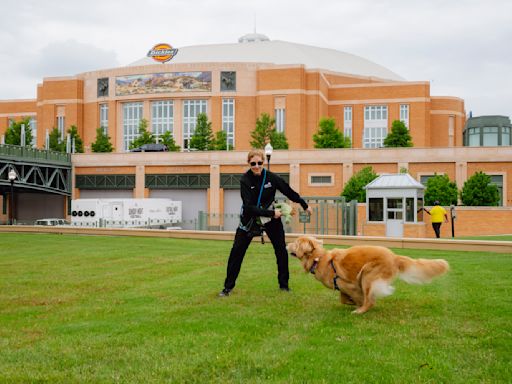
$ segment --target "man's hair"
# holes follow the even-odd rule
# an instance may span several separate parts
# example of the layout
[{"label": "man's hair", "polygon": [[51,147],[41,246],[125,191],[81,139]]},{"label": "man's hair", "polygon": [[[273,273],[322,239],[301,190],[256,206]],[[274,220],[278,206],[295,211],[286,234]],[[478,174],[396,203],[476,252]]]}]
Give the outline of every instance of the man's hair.
[{"label": "man's hair", "polygon": [[260,149],[251,149],[253,150],[249,151],[247,158],[247,162],[249,163],[252,157],[257,156],[261,157],[262,160],[264,160],[264,155],[262,150]]}]

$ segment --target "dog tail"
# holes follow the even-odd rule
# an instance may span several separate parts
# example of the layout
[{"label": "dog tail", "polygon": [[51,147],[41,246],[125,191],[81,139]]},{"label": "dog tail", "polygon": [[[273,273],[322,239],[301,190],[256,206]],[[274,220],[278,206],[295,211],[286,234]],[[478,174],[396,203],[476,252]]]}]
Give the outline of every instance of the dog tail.
[{"label": "dog tail", "polygon": [[414,259],[404,256],[397,256],[396,260],[399,271],[398,277],[402,280],[410,284],[419,284],[428,283],[435,277],[440,276],[449,271],[449,265],[447,261],[443,259]]}]

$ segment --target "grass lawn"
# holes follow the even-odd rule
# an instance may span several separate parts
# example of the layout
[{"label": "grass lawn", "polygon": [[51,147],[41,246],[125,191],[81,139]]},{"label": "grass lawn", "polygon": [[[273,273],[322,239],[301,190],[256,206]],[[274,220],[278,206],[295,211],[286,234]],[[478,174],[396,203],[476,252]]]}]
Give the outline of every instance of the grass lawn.
[{"label": "grass lawn", "polygon": [[506,383],[512,379],[512,302],[511,293],[512,255],[487,253],[414,250],[398,250],[397,253],[416,257],[446,258],[451,264],[451,273],[426,286],[413,286],[397,281],[395,295],[378,301],[374,309],[362,316],[351,314],[352,307],[340,305],[337,295],[303,272],[297,260],[290,259],[291,293],[279,292],[277,282],[277,271],[271,245],[254,242],[249,249],[236,288],[228,299],[215,297],[222,287],[231,242],[217,241],[87,236],[0,234],[3,246],[0,251],[0,382],[17,383],[163,383]]}]

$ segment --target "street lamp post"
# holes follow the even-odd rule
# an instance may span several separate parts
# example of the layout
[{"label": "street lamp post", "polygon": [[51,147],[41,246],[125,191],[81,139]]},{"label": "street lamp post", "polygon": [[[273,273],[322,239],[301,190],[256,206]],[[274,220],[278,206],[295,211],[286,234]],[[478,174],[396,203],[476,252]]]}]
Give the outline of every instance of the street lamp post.
[{"label": "street lamp post", "polygon": [[14,182],[17,177],[15,170],[12,167],[8,174],[8,178],[10,182],[11,187],[10,194],[10,212],[9,210],[10,216],[10,224],[13,225],[14,223]]},{"label": "street lamp post", "polygon": [[273,150],[273,148],[270,142],[266,144],[265,149],[265,153],[267,160],[267,170],[270,171],[270,160]]}]

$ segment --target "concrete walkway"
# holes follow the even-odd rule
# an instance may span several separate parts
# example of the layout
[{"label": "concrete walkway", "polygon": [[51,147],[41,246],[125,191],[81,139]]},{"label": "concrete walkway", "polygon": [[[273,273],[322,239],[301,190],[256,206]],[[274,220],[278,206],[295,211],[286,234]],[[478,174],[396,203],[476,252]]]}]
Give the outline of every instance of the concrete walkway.
[{"label": "concrete walkway", "polygon": [[[316,239],[321,239],[327,245],[341,245],[345,246],[362,245],[378,245],[393,248],[446,250],[455,251],[465,251],[488,252],[504,253],[512,255],[512,242],[502,241],[468,240],[437,239],[421,238],[399,238],[356,236],[316,235]],[[167,230],[121,228],[117,229],[111,228],[88,228],[68,226],[61,226],[49,227],[18,225],[11,226],[5,225],[0,227],[0,233],[47,233],[110,236],[131,236],[194,239],[225,240],[233,241],[235,232],[213,231]],[[285,235],[287,243],[304,234],[290,233]],[[265,242],[270,243],[267,237]]]}]

